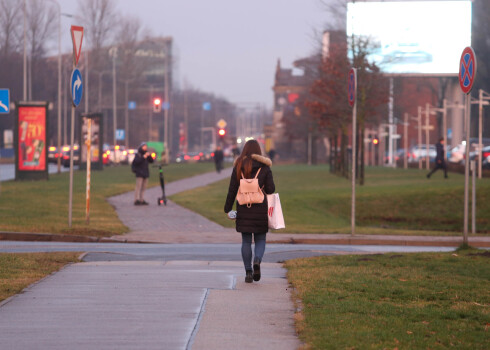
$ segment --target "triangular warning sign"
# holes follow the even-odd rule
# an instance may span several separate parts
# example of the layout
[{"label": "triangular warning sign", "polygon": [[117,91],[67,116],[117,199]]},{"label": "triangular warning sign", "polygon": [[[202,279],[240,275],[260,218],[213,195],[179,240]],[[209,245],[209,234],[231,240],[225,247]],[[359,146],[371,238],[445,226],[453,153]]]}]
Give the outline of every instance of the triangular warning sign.
[{"label": "triangular warning sign", "polygon": [[80,26],[76,26],[72,25],[71,28],[71,33],[73,45],[73,55],[75,67],[78,63],[78,61],[80,56],[83,37],[84,28]]}]

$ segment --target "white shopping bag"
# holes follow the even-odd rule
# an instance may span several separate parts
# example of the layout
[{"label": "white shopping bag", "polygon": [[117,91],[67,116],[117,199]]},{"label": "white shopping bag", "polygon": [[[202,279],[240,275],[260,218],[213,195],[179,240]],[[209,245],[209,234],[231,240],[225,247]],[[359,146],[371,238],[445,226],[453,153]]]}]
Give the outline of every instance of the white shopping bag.
[{"label": "white shopping bag", "polygon": [[268,207],[268,227],[272,229],[280,229],[285,228],[285,224],[278,192],[273,194],[267,195]]}]

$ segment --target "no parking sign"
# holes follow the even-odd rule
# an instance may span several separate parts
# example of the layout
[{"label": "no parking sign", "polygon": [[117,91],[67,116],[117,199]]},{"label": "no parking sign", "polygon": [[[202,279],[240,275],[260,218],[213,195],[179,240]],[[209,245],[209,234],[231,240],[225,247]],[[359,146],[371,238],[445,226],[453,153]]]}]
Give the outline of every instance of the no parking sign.
[{"label": "no parking sign", "polygon": [[471,47],[467,47],[463,50],[460,61],[459,74],[459,80],[460,86],[463,92],[463,93],[467,94],[471,92],[473,85],[475,79],[477,66],[476,57],[474,51]]}]

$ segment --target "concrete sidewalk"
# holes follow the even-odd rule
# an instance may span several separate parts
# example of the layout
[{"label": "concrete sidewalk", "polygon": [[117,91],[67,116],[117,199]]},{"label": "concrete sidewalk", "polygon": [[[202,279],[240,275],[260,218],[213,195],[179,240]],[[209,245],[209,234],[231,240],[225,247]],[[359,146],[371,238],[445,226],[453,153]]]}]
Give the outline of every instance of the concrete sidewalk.
[{"label": "concrete sidewalk", "polygon": [[293,318],[294,313],[284,269],[278,264],[262,263],[263,277],[259,283],[247,284],[243,282],[243,267],[241,262],[226,262],[186,261],[160,262],[147,261],[117,262],[98,262],[73,264],[35,284],[13,297],[0,304],[0,349],[132,349],[245,349],[256,348],[286,350],[297,349],[300,344],[295,334]]}]

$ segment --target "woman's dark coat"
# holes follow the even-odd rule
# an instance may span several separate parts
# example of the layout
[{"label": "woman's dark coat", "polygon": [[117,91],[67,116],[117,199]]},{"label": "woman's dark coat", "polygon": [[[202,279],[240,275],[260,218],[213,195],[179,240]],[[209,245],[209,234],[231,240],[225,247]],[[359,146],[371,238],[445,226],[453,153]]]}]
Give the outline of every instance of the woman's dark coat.
[{"label": "woman's dark coat", "polygon": [[134,159],[132,163],[132,169],[136,176],[136,177],[147,178],[149,177],[149,163],[153,163],[153,159],[151,155],[150,155],[146,158],[144,158],[145,151],[141,148],[144,146],[139,146],[138,151],[135,155]]},{"label": "woman's dark coat", "polygon": [[[268,213],[267,196],[264,195],[264,201],[259,204],[254,204],[249,208],[245,205],[240,205],[236,202],[237,213],[236,224],[236,228],[237,232],[256,233],[264,233],[268,232]],[[261,169],[258,178],[260,188],[263,188],[264,194],[273,194],[275,190],[275,185],[270,167],[272,164],[271,159],[255,154],[251,156],[253,158],[251,177],[255,177],[259,169]],[[233,202],[235,201],[239,186],[239,182],[237,179],[237,170],[235,165],[231,176],[227,198],[224,208],[225,214],[233,209]]]}]

